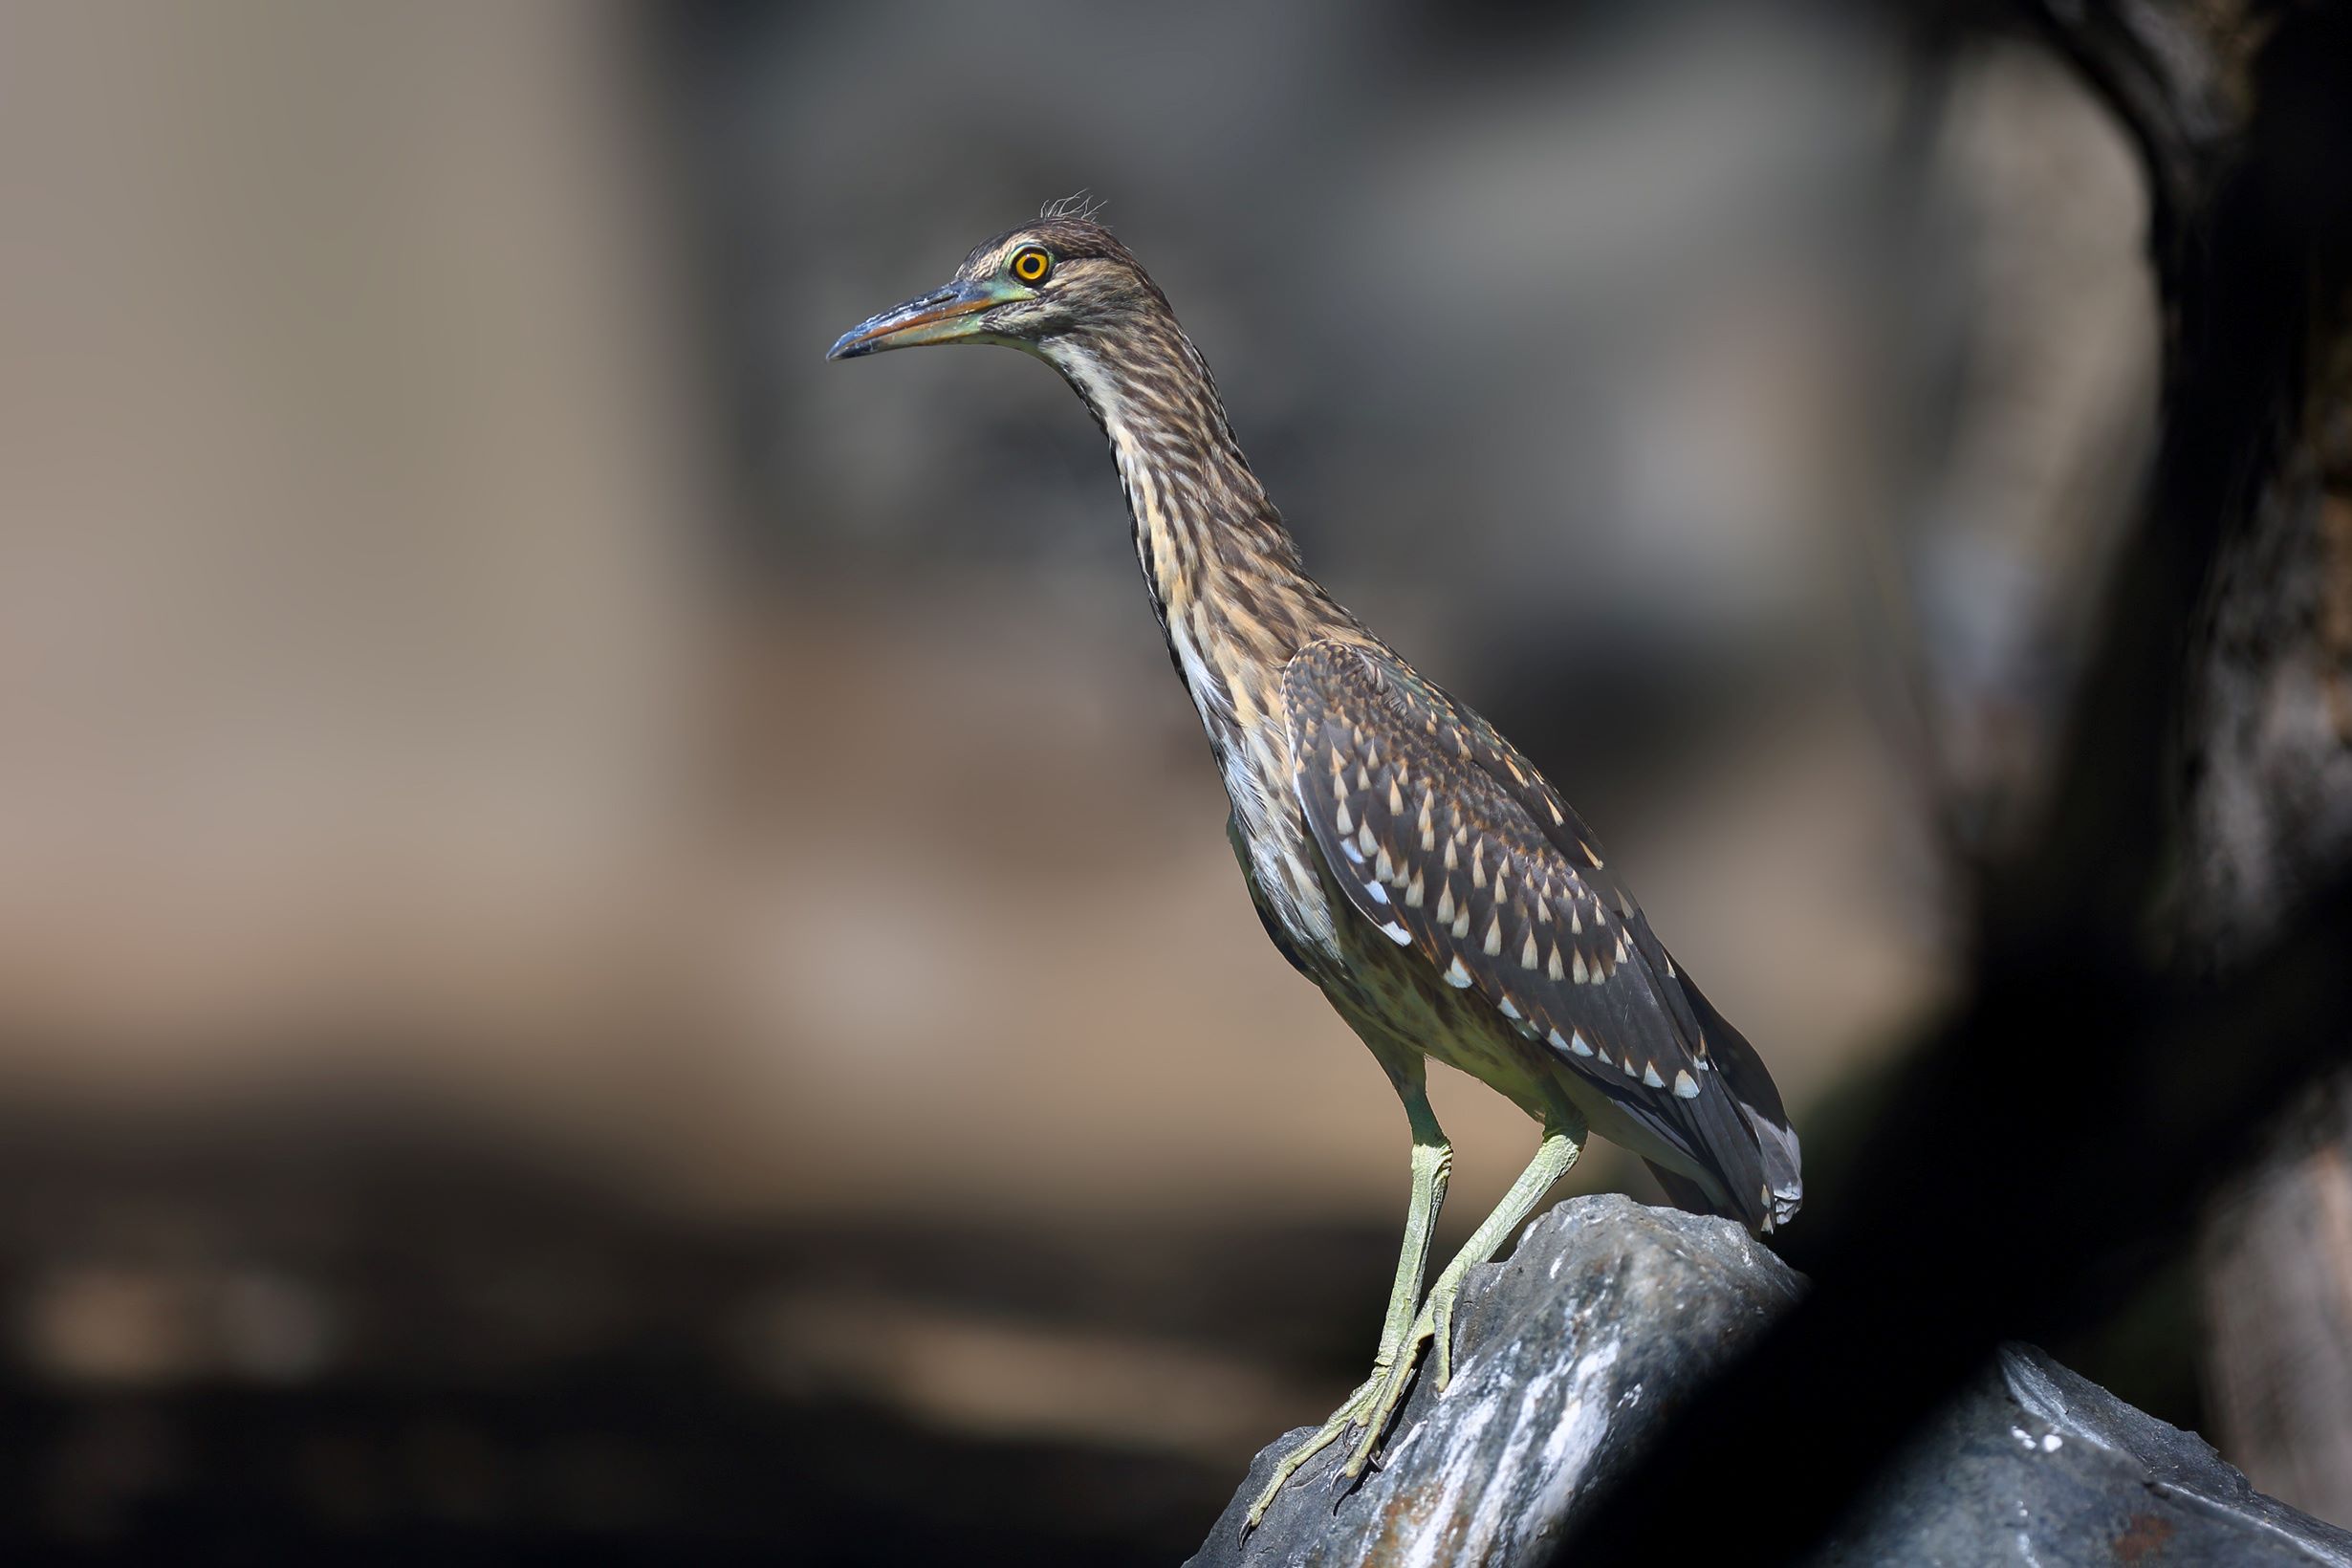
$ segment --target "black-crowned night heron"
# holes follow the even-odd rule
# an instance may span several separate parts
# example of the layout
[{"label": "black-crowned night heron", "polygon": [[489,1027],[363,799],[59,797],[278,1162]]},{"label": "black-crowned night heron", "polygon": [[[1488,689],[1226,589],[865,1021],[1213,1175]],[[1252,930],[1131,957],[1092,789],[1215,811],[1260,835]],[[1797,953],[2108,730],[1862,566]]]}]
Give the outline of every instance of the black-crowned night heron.
[{"label": "black-crowned night heron", "polygon": [[[1296,546],[1235,441],[1207,365],[1154,282],[1108,229],[1076,215],[1050,214],[979,246],[944,287],[860,323],[831,348],[836,359],[925,343],[1001,343],[1043,359],[1074,386],[1108,438],[1133,521],[1136,550],[1177,671],[1194,700],[1232,803],[1228,833],[1267,933],[1371,1049],[1402,1098],[1414,1140],[1408,1220],[1371,1375],[1313,1437],[1287,1455],[1249,1515],[1253,1525],[1291,1473],[1332,1441],[1361,1427],[1342,1473],[1361,1475],[1429,1345],[1441,1391],[1450,1377],[1450,1314],[1467,1270],[1488,1259],[1577,1157],[1589,1127],[1640,1153],[1678,1202],[1768,1230],[1796,1213],[1801,1195],[1798,1144],[1765,1065],[1667,953],[1581,821],[1532,764],[1477,714],[1426,681],[1303,572]],[[1419,1294],[1451,1155],[1424,1090],[1427,1058],[1458,1067],[1507,1096],[1544,1128],[1537,1154],[1426,1294]]]}]

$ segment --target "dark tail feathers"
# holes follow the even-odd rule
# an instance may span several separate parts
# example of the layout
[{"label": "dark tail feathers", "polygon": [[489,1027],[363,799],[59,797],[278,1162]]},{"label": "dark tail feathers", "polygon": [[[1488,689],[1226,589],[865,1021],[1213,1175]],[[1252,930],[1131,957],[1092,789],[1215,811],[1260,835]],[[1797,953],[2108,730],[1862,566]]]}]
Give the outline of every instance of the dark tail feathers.
[{"label": "dark tail feathers", "polygon": [[[1802,1204],[1800,1145],[1767,1069],[1750,1043],[1714,1009],[1686,972],[1676,975],[1702,1029],[1710,1057],[1739,1108],[1758,1145],[1764,1177],[1764,1190],[1734,1195],[1735,1209],[1727,1216],[1740,1219],[1752,1229],[1768,1232],[1794,1217]],[[1695,1212],[1724,1212],[1724,1209],[1688,1178],[1651,1164],[1651,1169],[1675,1206]]]}]

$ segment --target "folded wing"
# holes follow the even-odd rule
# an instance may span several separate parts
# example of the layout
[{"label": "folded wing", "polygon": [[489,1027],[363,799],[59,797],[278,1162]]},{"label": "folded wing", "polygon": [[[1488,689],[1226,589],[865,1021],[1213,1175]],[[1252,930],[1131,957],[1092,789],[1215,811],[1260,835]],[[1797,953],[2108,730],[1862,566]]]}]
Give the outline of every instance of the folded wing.
[{"label": "folded wing", "polygon": [[1359,913],[1427,966],[1431,979],[1475,993],[1509,1025],[1551,1054],[1686,1163],[1679,1196],[1697,1187],[1709,1206],[1764,1230],[1793,1216],[1802,1196],[1797,1144],[1762,1061],[1676,968],[1628,893],[1607,871],[1595,838],[1531,764],[1482,720],[1378,645],[1326,641],[1304,647],[1285,667],[1283,689],[1298,799],[1328,867]]}]

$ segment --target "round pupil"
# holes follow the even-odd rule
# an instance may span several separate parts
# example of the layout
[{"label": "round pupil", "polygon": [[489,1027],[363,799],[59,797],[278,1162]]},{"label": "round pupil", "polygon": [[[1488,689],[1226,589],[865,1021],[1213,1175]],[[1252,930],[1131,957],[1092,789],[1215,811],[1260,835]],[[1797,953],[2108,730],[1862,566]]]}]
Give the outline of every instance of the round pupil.
[{"label": "round pupil", "polygon": [[1047,256],[1041,250],[1026,250],[1016,259],[1014,269],[1017,276],[1026,281],[1037,281],[1045,275],[1048,266]]}]

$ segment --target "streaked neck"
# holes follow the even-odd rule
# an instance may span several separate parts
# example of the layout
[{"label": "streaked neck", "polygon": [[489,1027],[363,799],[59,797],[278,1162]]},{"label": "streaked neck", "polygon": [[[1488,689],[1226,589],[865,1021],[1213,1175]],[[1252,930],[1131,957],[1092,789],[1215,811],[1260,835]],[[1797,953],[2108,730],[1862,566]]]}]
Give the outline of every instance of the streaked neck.
[{"label": "streaked neck", "polygon": [[1155,312],[1112,333],[1081,332],[1050,340],[1041,351],[1085,401],[1112,447],[1132,519],[1138,558],[1174,661],[1220,751],[1231,741],[1230,726],[1250,724],[1259,709],[1259,695],[1296,649],[1317,637],[1361,629],[1301,568],[1296,546],[1235,441],[1205,360],[1170,315]]}]

